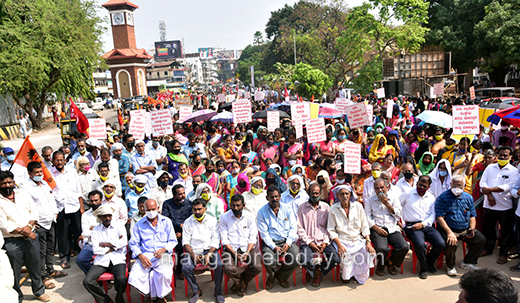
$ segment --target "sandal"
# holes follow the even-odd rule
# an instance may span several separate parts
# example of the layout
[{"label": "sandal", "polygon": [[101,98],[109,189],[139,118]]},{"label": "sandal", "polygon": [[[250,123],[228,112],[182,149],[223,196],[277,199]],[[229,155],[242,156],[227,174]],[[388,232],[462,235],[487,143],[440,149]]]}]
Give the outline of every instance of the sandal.
[{"label": "sandal", "polygon": [[273,288],[274,287],[274,283],[273,282],[268,280],[266,283],[266,290],[269,290]]},{"label": "sandal", "polygon": [[393,265],[389,266],[388,267],[388,272],[392,275],[396,275],[398,271],[397,270],[395,266]]},{"label": "sandal", "polygon": [[240,289],[237,284],[238,283],[234,283],[231,288],[232,291],[235,292],[239,291]]},{"label": "sandal", "polygon": [[321,283],[321,279],[313,279],[312,284],[311,282],[311,286],[315,287],[319,287]]},{"label": "sandal", "polygon": [[53,289],[57,286],[51,281],[50,282],[50,278],[46,278],[43,282],[43,283],[45,287],[45,289]]},{"label": "sandal", "polygon": [[280,277],[279,277],[277,273],[275,276],[278,280],[280,284],[283,288],[289,288],[290,286],[289,282],[287,281],[282,281]]},{"label": "sandal", "polygon": [[342,282],[346,284],[350,283],[350,279],[345,280],[341,278]]},{"label": "sandal", "polygon": [[382,269],[376,269],[376,275],[381,276],[385,275],[384,274],[384,268]]},{"label": "sandal", "polygon": [[64,277],[68,275],[68,273],[61,271],[54,271],[51,275],[50,273],[50,277],[57,278]]},{"label": "sandal", "polygon": [[69,262],[68,261],[64,261],[61,263],[61,267],[64,269],[69,269],[71,266]]},{"label": "sandal", "polygon": [[243,297],[245,296],[247,292],[246,288],[242,288],[238,290],[237,293],[238,296]]}]

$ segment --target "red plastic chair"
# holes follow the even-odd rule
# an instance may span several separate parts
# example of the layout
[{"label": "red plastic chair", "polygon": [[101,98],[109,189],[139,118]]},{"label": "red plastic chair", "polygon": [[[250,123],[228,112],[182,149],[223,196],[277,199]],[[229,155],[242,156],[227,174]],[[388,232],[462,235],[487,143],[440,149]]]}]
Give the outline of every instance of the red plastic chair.
[{"label": "red plastic chair", "polygon": [[[267,274],[266,269],[263,263],[263,253],[260,246],[260,250],[260,251],[262,259],[262,274],[263,284],[263,288],[266,289],[266,276]],[[285,256],[280,256],[278,260],[278,262],[282,263],[283,265],[285,262]],[[296,287],[296,269],[293,273],[294,286]],[[262,243],[262,239],[260,233],[259,234],[259,242],[261,246]]]},{"label": "red plastic chair", "polygon": [[[378,258],[374,258],[374,267],[370,269],[370,276],[373,276],[374,274],[374,270],[376,266],[376,259]],[[390,258],[391,254],[394,249],[393,246],[389,245],[388,244],[388,248],[390,248],[390,251],[387,257],[388,258]],[[403,273],[403,265],[402,263],[400,267],[401,273],[402,275]],[[371,243],[372,247],[376,248],[375,247],[373,243]]]},{"label": "red plastic chair", "polygon": [[[111,281],[115,280],[113,273],[109,272],[104,272],[97,280],[97,282],[102,282],[105,292],[108,293],[108,282]],[[128,279],[128,271],[130,260],[130,251],[128,247],[127,245],[126,266],[125,274]],[[125,292],[127,296],[128,302],[129,303],[131,303],[130,289],[130,285],[127,283]],[[94,254],[93,258],[94,260],[95,256]]]}]

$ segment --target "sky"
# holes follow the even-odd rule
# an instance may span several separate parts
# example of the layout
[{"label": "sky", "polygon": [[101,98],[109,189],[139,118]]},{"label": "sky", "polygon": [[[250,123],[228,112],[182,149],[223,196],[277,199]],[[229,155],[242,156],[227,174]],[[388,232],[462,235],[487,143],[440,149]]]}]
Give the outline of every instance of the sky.
[{"label": "sky", "polygon": [[[153,49],[155,41],[159,41],[159,21],[163,19],[166,23],[167,40],[184,40],[184,49],[186,53],[196,53],[199,47],[220,47],[230,50],[241,50],[253,42],[253,36],[256,31],[261,31],[265,36],[265,26],[272,12],[282,8],[285,4],[293,5],[297,0],[193,0],[189,1],[177,0],[130,0],[139,7],[134,13],[135,30],[138,48]],[[113,44],[108,11],[100,6],[97,14],[108,21],[103,25],[108,29],[102,37],[104,52],[113,49]],[[361,0],[347,1],[352,6],[362,4]],[[101,5],[109,0],[94,0]]]}]

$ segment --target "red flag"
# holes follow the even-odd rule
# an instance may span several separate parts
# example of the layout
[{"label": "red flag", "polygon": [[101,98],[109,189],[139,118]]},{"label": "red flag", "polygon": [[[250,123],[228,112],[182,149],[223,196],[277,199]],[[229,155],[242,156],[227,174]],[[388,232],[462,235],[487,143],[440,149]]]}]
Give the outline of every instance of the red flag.
[{"label": "red flag", "polygon": [[311,98],[311,102],[314,102],[314,95],[312,95]]},{"label": "red flag", "polygon": [[28,163],[32,161],[38,162],[42,165],[43,171],[43,179],[48,183],[51,188],[55,188],[56,184],[49,170],[46,166],[42,159],[35,149],[28,136],[27,136],[24,141],[20,149],[17,154],[14,162],[22,166],[27,167]]},{"label": "red flag", "polygon": [[288,90],[287,92],[287,87],[285,87],[284,97],[288,97],[289,95]]},{"label": "red flag", "polygon": [[72,99],[71,97],[70,99],[70,103],[71,101],[70,108],[70,120],[75,119],[76,121],[76,127],[79,133],[88,133],[89,124],[88,120],[75,104]]}]

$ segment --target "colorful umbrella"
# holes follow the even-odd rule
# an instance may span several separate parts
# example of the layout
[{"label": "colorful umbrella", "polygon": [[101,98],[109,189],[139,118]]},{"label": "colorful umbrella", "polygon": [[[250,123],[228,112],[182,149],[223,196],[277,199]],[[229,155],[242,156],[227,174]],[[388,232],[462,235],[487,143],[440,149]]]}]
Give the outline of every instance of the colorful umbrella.
[{"label": "colorful umbrella", "polygon": [[343,114],[339,111],[338,110],[327,107],[320,107],[319,110],[318,117],[321,118],[339,118],[343,116]]},{"label": "colorful umbrella", "polygon": [[431,124],[439,126],[443,128],[452,128],[453,123],[452,116],[443,112],[426,110],[417,116],[417,118],[421,120],[425,123]]},{"label": "colorful umbrella", "polygon": [[219,113],[212,118],[211,117],[210,121],[217,122],[229,123],[233,123],[233,114],[230,112],[224,111],[220,113]]},{"label": "colorful umbrella", "polygon": [[183,122],[188,123],[192,123],[201,121],[205,121],[209,120],[217,114],[215,111],[211,110],[200,110],[195,112],[194,112]]},{"label": "colorful umbrella", "polygon": [[496,125],[500,124],[500,120],[504,121],[516,127],[520,127],[520,105],[517,105],[512,107],[505,109],[497,111],[493,114],[488,117],[487,121]]}]

